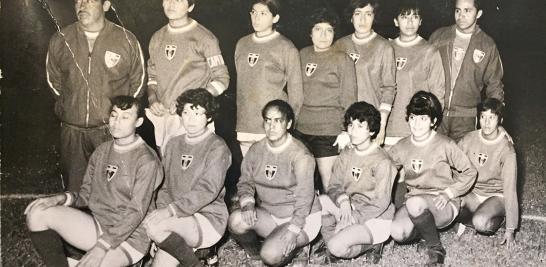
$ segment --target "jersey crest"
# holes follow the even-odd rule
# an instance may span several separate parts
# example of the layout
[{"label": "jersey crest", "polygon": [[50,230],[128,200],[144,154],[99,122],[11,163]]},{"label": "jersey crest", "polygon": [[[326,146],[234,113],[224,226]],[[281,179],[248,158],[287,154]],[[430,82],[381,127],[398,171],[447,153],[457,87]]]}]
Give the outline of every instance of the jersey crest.
[{"label": "jersey crest", "polygon": [[181,166],[183,170],[185,170],[189,168],[193,160],[193,155],[182,155],[181,158]]},{"label": "jersey crest", "polygon": [[484,153],[478,153],[478,162],[480,166],[484,166],[488,158],[488,155]]},{"label": "jersey crest", "polygon": [[362,173],[362,169],[361,168],[353,167],[352,166],[352,171],[351,171],[353,179],[358,182],[360,178]]},{"label": "jersey crest", "polygon": [[354,53],[349,53],[349,56],[353,61],[355,65],[358,61],[360,57],[360,54]]},{"label": "jersey crest", "polygon": [[306,65],[305,72],[306,76],[310,77],[314,72],[316,69],[318,65],[319,64],[313,63],[307,63]]},{"label": "jersey crest", "polygon": [[169,61],[173,59],[176,53],[177,47],[176,45],[166,45],[165,48],[165,55],[166,57]]},{"label": "jersey crest", "polygon": [[117,165],[108,164],[106,167],[105,171],[108,182],[112,180],[116,174],[119,168]]},{"label": "jersey crest", "polygon": [[458,47],[454,47],[453,53],[453,57],[458,61],[462,60],[465,54],[465,49]]},{"label": "jersey crest", "polygon": [[423,165],[423,160],[419,159],[412,159],[411,162],[411,167],[414,172],[419,173],[420,173]]},{"label": "jersey crest", "polygon": [[274,179],[275,176],[277,172],[278,167],[275,165],[266,165],[265,168],[265,175],[266,179],[270,180]]},{"label": "jersey crest", "polygon": [[485,56],[485,52],[481,51],[482,50],[475,49],[473,53],[473,59],[475,63],[479,63],[483,60]]},{"label": "jersey crest", "polygon": [[248,53],[248,63],[251,67],[255,66],[259,59],[259,56],[261,55],[254,53]]},{"label": "jersey crest", "polygon": [[407,62],[408,58],[404,57],[397,57],[396,60],[396,66],[397,70],[402,70],[405,66]]},{"label": "jersey crest", "polygon": [[108,68],[111,68],[117,65],[119,62],[121,58],[122,57],[118,54],[110,51],[106,51],[105,54],[105,63]]}]

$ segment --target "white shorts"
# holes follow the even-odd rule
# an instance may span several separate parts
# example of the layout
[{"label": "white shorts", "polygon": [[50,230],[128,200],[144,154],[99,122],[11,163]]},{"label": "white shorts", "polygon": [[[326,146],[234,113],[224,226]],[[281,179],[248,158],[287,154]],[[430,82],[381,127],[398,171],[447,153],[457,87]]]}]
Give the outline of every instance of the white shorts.
[{"label": "white shorts", "polygon": [[199,231],[199,238],[200,242],[198,242],[198,247],[194,249],[208,248],[216,244],[222,237],[217,231],[207,218],[199,213],[195,213],[193,216],[197,223]]},{"label": "white shorts", "polygon": [[[310,241],[314,239],[318,234],[322,225],[322,218],[321,211],[317,211],[317,212],[309,214],[306,218],[305,223],[302,230],[305,232],[307,236]],[[292,217],[284,218],[280,218],[273,216],[275,215],[270,214],[276,224],[279,225],[292,221]]]},{"label": "white shorts", "polygon": [[368,220],[363,224],[369,229],[370,233],[369,233],[373,240],[373,244],[379,244],[384,242],[390,237],[392,220],[383,219],[377,218],[376,218]]},{"label": "white shorts", "polygon": [[480,204],[481,204],[491,197],[493,197],[494,196],[503,198],[504,196],[501,194],[496,194],[489,196],[484,196],[474,193],[473,193],[476,197],[476,198]]},{"label": "white shorts", "polygon": [[[119,246],[119,247],[124,253],[127,257],[130,263],[134,264],[141,260],[144,256],[144,254],[136,249],[130,244],[126,241],[123,241]],[[93,217],[96,229],[97,234],[97,238],[98,238],[104,233],[101,226],[95,218]]]}]

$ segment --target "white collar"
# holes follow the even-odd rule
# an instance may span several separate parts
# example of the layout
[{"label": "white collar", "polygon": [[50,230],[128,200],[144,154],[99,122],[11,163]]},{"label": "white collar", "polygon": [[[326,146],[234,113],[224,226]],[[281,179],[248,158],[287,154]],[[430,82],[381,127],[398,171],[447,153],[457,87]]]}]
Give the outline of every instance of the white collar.
[{"label": "white collar", "polygon": [[372,142],[369,147],[362,151],[358,150],[355,146],[354,149],[356,154],[360,156],[365,156],[370,154],[376,149],[379,147],[376,142]]},{"label": "white collar", "polygon": [[493,140],[489,140],[484,138],[483,136],[482,129],[480,129],[478,130],[478,134],[479,136],[481,141],[486,144],[491,145],[496,144],[501,141],[504,137],[506,133],[505,131],[501,131],[499,128],[499,133],[497,137]]},{"label": "white collar", "polygon": [[400,37],[398,37],[395,39],[395,43],[400,46],[403,47],[410,47],[415,45],[420,42],[423,38],[419,35],[417,35],[417,36],[414,40],[407,42],[401,41]]},{"label": "white collar", "polygon": [[277,37],[280,35],[277,31],[273,30],[273,32],[265,36],[260,37],[255,33],[252,34],[252,40],[258,43],[264,43],[276,38]]},{"label": "white collar", "polygon": [[372,33],[368,36],[362,39],[357,37],[355,33],[352,34],[352,41],[355,43],[360,45],[365,44],[369,42],[377,36],[377,34],[372,29]]},{"label": "white collar", "polygon": [[432,131],[429,137],[426,139],[422,141],[418,141],[414,139],[413,135],[411,135],[410,139],[413,144],[417,146],[424,146],[430,142],[435,136],[437,133],[436,131]]},{"label": "white collar", "polygon": [[174,33],[183,33],[188,31],[196,27],[198,23],[195,20],[191,19],[191,22],[188,24],[184,26],[180,27],[173,27],[169,24],[167,24],[167,28],[169,32]]},{"label": "white collar", "polygon": [[281,146],[277,147],[272,147],[269,143],[266,136],[266,140],[265,140],[267,148],[273,153],[277,154],[283,152],[286,148],[292,144],[293,140],[292,136],[288,132],[287,137],[287,139]]},{"label": "white collar", "polygon": [[456,28],[456,33],[457,37],[459,37],[463,39],[470,39],[472,35],[472,33],[464,33],[460,31]]},{"label": "white collar", "polygon": [[137,136],[136,140],[128,144],[120,145],[115,143],[115,141],[114,140],[113,146],[114,150],[115,150],[118,152],[123,153],[131,150],[140,145],[144,143],[143,139],[139,136],[137,134]]},{"label": "white collar", "polygon": [[189,144],[195,144],[199,143],[205,139],[213,133],[213,131],[207,127],[204,133],[200,135],[195,137],[191,137],[186,134],[184,135],[185,141]]}]

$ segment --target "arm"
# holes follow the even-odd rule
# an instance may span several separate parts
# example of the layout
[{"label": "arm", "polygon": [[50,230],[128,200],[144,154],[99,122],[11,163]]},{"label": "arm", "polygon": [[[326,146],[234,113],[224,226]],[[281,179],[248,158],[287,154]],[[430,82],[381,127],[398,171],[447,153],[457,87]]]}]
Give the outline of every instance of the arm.
[{"label": "arm", "polygon": [[503,76],[503,68],[500,55],[495,45],[492,49],[490,59],[486,66],[485,71],[483,78],[485,85],[485,92],[488,98],[489,97],[495,98],[504,103],[504,92],[503,88],[504,86],[501,80]]},{"label": "arm", "polygon": [[131,34],[129,37],[131,38],[131,63],[129,71],[130,86],[130,90],[135,90],[132,92],[132,96],[138,98],[142,97],[143,93],[143,89],[145,80],[145,74],[144,59],[141,47],[138,41],[135,36]]},{"label": "arm", "polygon": [[356,72],[354,62],[346,55],[344,54],[339,66],[340,76],[340,92],[341,90],[340,100],[341,108],[343,108],[342,116],[340,119],[340,123],[344,122],[343,121],[343,115],[345,110],[352,104],[357,101],[357,95]]},{"label": "arm", "polygon": [[301,65],[299,53],[295,47],[291,46],[287,52],[285,56],[286,68],[285,72],[287,76],[288,104],[289,103],[293,109],[297,122],[297,120],[301,107],[303,103],[303,83],[301,69]]},{"label": "arm", "polygon": [[387,158],[379,162],[375,167],[373,174],[376,185],[374,189],[376,198],[371,200],[372,208],[378,213],[374,214],[370,214],[375,218],[381,215],[388,209],[392,202],[391,200],[391,196],[393,189],[393,185],[397,174],[397,170],[391,160]]},{"label": "arm", "polygon": [[456,145],[454,141],[449,141],[446,145],[446,151],[448,159],[450,166],[454,168],[456,172],[453,176],[454,183],[443,191],[451,199],[455,197],[458,197],[468,192],[476,180],[477,176],[477,171],[470,161],[465,153]]},{"label": "arm", "polygon": [[62,89],[62,72],[58,58],[64,47],[62,47],[59,38],[63,38],[56,34],[50,39],[49,46],[46,58],[46,72],[47,80],[48,84],[52,91],[56,100],[58,100],[62,92],[61,87]]},{"label": "arm", "polygon": [[247,206],[245,205],[250,204],[255,205],[255,182],[253,177],[254,173],[253,158],[256,157],[254,150],[257,144],[252,145],[248,152],[243,159],[241,166],[241,175],[238,182],[237,187],[240,205],[242,207]]},{"label": "arm", "polygon": [[332,174],[329,186],[325,189],[326,193],[335,204],[339,207],[341,202],[348,200],[350,200],[348,195],[345,193],[344,180],[344,176],[348,167],[346,161],[346,155],[348,150],[344,150],[337,158],[333,166],[332,170]]},{"label": "arm", "polygon": [[517,194],[517,164],[515,151],[511,148],[503,157],[502,167],[503,189],[503,193],[505,201],[506,217],[506,229],[514,231],[518,226],[519,214],[519,210]]},{"label": "arm", "polygon": [[229,81],[230,79],[227,67],[224,62],[218,42],[217,38],[208,38],[203,44],[203,54],[209,67],[211,71],[211,80],[209,84],[205,88],[215,96],[222,94],[226,90],[229,85]]},{"label": "arm", "polygon": [[294,172],[297,182],[293,192],[295,196],[294,212],[288,228],[291,231],[298,234],[304,226],[306,217],[309,215],[315,198],[314,183],[315,160],[310,154],[306,153],[296,157],[293,163]]},{"label": "arm", "polygon": [[78,193],[74,192],[70,192],[67,201],[65,205],[69,206],[78,207],[87,207],[89,199],[91,192],[91,186],[94,179],[95,169],[101,159],[104,152],[104,146],[99,146],[92,154],[88,163],[86,171],[83,179],[82,184]]},{"label": "arm", "polygon": [[424,59],[428,61],[427,68],[428,68],[427,73],[427,81],[426,81],[429,91],[435,95],[438,99],[442,107],[444,107],[445,87],[445,77],[442,60],[439,51],[431,48],[431,53],[427,53],[427,57]]}]

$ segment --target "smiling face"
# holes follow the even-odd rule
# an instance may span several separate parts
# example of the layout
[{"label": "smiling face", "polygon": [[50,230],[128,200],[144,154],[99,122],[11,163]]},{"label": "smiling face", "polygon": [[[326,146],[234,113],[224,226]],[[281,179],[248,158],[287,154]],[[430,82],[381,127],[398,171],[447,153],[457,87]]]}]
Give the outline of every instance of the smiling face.
[{"label": "smiling face", "polygon": [[267,138],[271,146],[276,147],[281,145],[285,142],[288,135],[288,130],[291,127],[292,121],[287,121],[286,116],[280,112],[277,107],[270,107],[265,113],[263,125],[265,132]]},{"label": "smiling face", "polygon": [[480,115],[479,120],[482,132],[482,136],[487,139],[489,140],[493,140],[498,136],[499,132],[499,127],[500,121],[498,115],[491,112],[491,110],[487,110],[480,113]]},{"label": "smiling face", "polygon": [[316,51],[323,51],[329,49],[332,45],[335,33],[334,29],[331,24],[325,22],[321,22],[314,25],[312,29],[311,37],[312,39],[313,45]]},{"label": "smiling face", "polygon": [[207,126],[209,120],[206,115],[206,110],[200,105],[196,106],[190,103],[186,103],[181,113],[181,120],[184,127],[186,131],[187,136],[192,137],[196,137],[206,132]]},{"label": "smiling face", "polygon": [[364,37],[369,34],[370,34],[372,27],[374,19],[374,9],[369,3],[367,6],[360,8],[356,8],[353,13],[351,20],[355,30],[355,35],[360,38]]},{"label": "smiling face", "polygon": [[471,33],[473,32],[477,22],[477,19],[481,17],[483,11],[477,9],[474,4],[474,0],[457,0],[455,10],[455,19],[458,30],[464,33]]},{"label": "smiling face", "polygon": [[105,17],[105,13],[110,7],[111,3],[108,1],[104,1],[104,3],[100,0],[75,0],[75,10],[80,26],[86,31],[97,31],[101,30],[104,24]]},{"label": "smiling face", "polygon": [[408,118],[408,122],[413,138],[418,141],[422,141],[428,138],[432,132],[433,130],[434,123],[431,119],[429,115],[420,115],[410,114]]},{"label": "smiling face", "polygon": [[359,120],[351,118],[351,122],[347,126],[347,131],[350,137],[352,143],[358,150],[363,150],[369,146],[371,142],[371,137],[375,133],[370,131],[367,121],[360,122]]},{"label": "smiling face", "polygon": [[268,34],[273,31],[273,25],[278,22],[279,18],[278,14],[274,16],[266,5],[261,3],[254,4],[250,13],[252,24],[254,30],[258,36],[263,36]]},{"label": "smiling face", "polygon": [[138,112],[136,107],[134,106],[128,109],[124,110],[121,109],[116,106],[114,106],[111,111],[108,124],[110,133],[119,144],[127,143],[135,137],[136,128],[140,126],[143,122],[143,118],[138,118]]},{"label": "smiling face", "polygon": [[400,38],[402,41],[406,41],[412,40],[417,37],[417,33],[422,21],[420,15],[413,10],[406,14],[399,14],[394,20],[395,26],[399,27],[400,31]]}]

